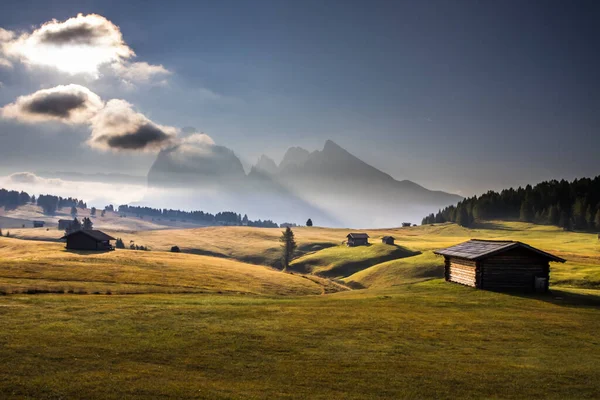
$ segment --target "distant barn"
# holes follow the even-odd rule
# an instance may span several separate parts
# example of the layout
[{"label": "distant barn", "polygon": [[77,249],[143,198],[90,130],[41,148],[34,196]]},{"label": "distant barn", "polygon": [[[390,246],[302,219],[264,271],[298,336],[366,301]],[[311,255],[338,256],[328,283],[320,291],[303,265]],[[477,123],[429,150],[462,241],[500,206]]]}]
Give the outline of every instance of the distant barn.
[{"label": "distant barn", "polygon": [[445,257],[445,280],[477,288],[498,291],[547,291],[549,279],[549,262],[565,262],[565,260],[517,241],[473,240],[434,252]]},{"label": "distant barn", "polygon": [[402,225],[402,227],[411,227],[411,223],[409,222],[403,222]]},{"label": "distant barn", "polygon": [[369,236],[365,233],[349,233],[347,236],[347,246],[351,247],[358,246],[367,245]]},{"label": "distant barn", "polygon": [[63,231],[70,227],[73,220],[65,219],[59,219],[58,222],[58,230],[63,230]]},{"label": "distant barn", "polygon": [[33,221],[33,227],[35,228],[39,228],[44,227],[45,223],[44,221]]},{"label": "distant barn", "polygon": [[394,245],[395,238],[392,236],[385,236],[383,237],[382,238],[382,243],[390,245]]},{"label": "distant barn", "polygon": [[66,235],[60,239],[67,240],[66,248],[70,250],[104,251],[114,249],[110,242],[111,241],[116,239],[98,230],[79,230]]}]

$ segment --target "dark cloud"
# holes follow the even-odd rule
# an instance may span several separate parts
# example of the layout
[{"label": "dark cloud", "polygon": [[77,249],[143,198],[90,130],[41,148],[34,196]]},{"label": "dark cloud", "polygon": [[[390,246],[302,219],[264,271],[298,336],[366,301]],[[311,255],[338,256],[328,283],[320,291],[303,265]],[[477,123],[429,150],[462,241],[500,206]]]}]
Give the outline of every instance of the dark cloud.
[{"label": "dark cloud", "polygon": [[130,103],[123,100],[110,100],[106,105],[91,121],[92,134],[88,142],[90,146],[104,150],[147,151],[156,151],[174,144],[177,132],[176,128],[156,124],[142,114],[135,111]]},{"label": "dark cloud", "polygon": [[67,26],[59,30],[48,30],[41,33],[39,39],[40,43],[48,44],[63,45],[71,44],[78,45],[92,45],[96,43],[99,38],[107,37],[112,34],[112,30],[105,26],[94,25],[84,22],[78,25]]},{"label": "dark cloud", "polygon": [[17,119],[26,122],[41,122],[55,120],[67,123],[87,123],[104,105],[100,97],[83,86],[77,85],[69,85],[65,86],[59,86],[49,89],[44,89],[36,92],[30,95],[19,97],[16,102],[8,105],[0,109],[2,117]]},{"label": "dark cloud", "polygon": [[29,103],[24,105],[24,109],[29,113],[44,114],[62,118],[68,118],[73,111],[84,107],[87,100],[87,97],[81,94],[55,92],[34,99]]},{"label": "dark cloud", "polygon": [[131,150],[138,150],[147,148],[157,144],[161,144],[171,139],[171,137],[166,133],[155,125],[151,124],[146,124],[141,126],[133,132],[127,132],[123,134],[112,136],[108,136],[106,142],[109,147],[114,149]]}]

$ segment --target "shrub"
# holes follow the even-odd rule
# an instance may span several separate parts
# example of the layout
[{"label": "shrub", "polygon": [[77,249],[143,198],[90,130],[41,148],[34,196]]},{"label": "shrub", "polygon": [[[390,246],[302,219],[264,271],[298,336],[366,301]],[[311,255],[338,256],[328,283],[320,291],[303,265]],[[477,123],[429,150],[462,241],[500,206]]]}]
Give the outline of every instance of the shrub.
[{"label": "shrub", "polygon": [[171,252],[178,253],[180,252],[180,248],[176,245],[171,247]]}]

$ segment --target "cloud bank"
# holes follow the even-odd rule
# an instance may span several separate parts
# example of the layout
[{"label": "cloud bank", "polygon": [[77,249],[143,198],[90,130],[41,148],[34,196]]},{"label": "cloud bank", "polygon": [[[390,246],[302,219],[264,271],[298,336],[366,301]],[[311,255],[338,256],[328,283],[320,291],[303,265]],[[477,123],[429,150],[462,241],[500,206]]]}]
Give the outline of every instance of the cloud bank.
[{"label": "cloud bank", "polygon": [[135,111],[131,104],[123,100],[113,99],[104,104],[99,96],[83,86],[77,85],[69,85],[40,90],[32,94],[19,97],[15,102],[0,108],[0,116],[7,119],[14,119],[28,123],[41,123],[51,121],[56,121],[68,124],[90,125],[91,135],[87,142],[90,147],[102,150],[129,151],[157,151],[177,144],[178,128],[157,124],[139,112]]},{"label": "cloud bank", "polygon": [[100,97],[88,89],[82,86],[73,84],[65,86],[59,86],[49,89],[44,89],[29,95],[21,96],[13,103],[7,105],[0,110],[1,114],[4,118],[16,119],[28,123],[33,123],[51,121],[58,121],[69,124],[81,124],[85,123],[102,109],[104,105]]},{"label": "cloud bank", "polygon": [[91,120],[92,134],[88,142],[89,146],[104,150],[159,150],[172,144],[177,134],[176,128],[156,124],[142,114],[135,111],[130,103],[123,100],[110,100],[102,110]]},{"label": "cloud bank", "polygon": [[10,60],[16,60],[33,67],[51,67],[70,74],[84,73],[99,78],[99,68],[103,65],[110,65],[113,72],[118,76],[128,81],[139,82],[148,82],[155,77],[165,76],[171,72],[161,65],[151,65],[145,62],[129,62],[136,54],[125,41],[119,27],[101,15],[93,14],[85,15],[79,14],[65,21],[52,20],[29,32],[19,34],[0,28],[0,65],[8,66],[13,64]]}]

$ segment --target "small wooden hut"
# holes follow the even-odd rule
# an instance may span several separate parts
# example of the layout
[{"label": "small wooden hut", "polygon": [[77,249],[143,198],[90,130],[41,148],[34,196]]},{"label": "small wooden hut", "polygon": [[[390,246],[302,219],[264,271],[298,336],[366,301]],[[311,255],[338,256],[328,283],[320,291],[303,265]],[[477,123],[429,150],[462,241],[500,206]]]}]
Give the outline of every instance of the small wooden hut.
[{"label": "small wooden hut", "polygon": [[368,241],[369,237],[368,234],[364,233],[349,233],[347,236],[347,246],[350,247],[360,246],[364,245],[368,245]]},{"label": "small wooden hut", "polygon": [[114,250],[114,248],[110,243],[111,240],[116,240],[116,239],[99,230],[78,230],[62,237],[61,240],[67,239],[66,248],[70,250],[104,251],[110,250]]},{"label": "small wooden hut", "polygon": [[539,291],[544,292],[548,290],[549,274],[549,262],[559,262],[564,263],[566,260],[517,241],[479,240],[475,239],[448,248],[436,251],[434,253],[445,257],[445,280],[482,289],[501,291]]},{"label": "small wooden hut", "polygon": [[385,244],[390,245],[394,245],[395,238],[392,236],[386,236],[382,237],[382,243]]}]

